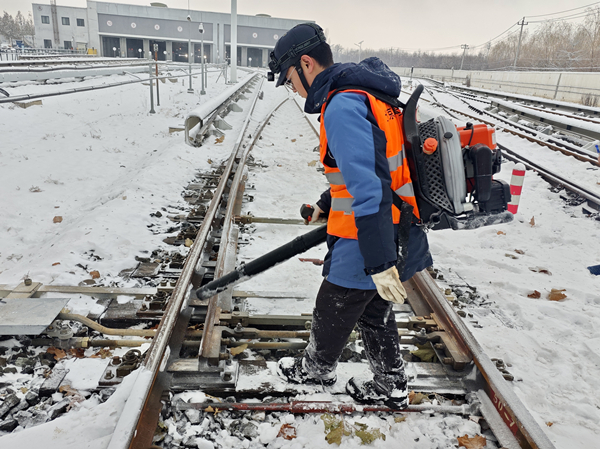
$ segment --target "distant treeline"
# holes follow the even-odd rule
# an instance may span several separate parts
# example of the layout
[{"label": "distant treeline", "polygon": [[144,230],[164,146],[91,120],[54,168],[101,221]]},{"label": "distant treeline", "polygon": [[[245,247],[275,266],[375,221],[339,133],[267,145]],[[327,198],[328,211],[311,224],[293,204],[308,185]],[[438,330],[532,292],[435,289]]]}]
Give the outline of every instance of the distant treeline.
[{"label": "distant treeline", "polygon": [[35,29],[31,15],[31,12],[26,19],[19,10],[15,17],[4,11],[2,16],[0,16],[0,34],[10,41],[12,43],[13,40],[23,40],[24,37],[34,35]]},{"label": "distant treeline", "polygon": [[[600,7],[590,8],[583,22],[576,25],[565,21],[545,21],[533,31],[524,28],[519,56],[516,66],[517,70],[555,70],[600,71]],[[466,51],[463,62],[463,50],[450,54],[445,54],[422,51],[409,52],[393,48],[376,50],[363,48],[361,55],[363,59],[372,56],[378,57],[391,67],[409,67],[447,69],[459,69],[462,65],[464,70],[508,70],[513,68],[519,40],[518,28],[501,41]],[[334,43],[332,47],[335,62],[358,62],[359,48],[348,49]]]}]

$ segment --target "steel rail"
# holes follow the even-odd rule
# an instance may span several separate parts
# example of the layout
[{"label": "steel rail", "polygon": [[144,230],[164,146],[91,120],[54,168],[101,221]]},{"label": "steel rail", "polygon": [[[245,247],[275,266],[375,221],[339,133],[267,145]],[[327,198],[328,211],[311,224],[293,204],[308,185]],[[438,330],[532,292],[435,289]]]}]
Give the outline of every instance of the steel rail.
[{"label": "steel rail", "polygon": [[[260,137],[262,132],[271,118],[279,108],[290,99],[286,98],[272,110],[254,133],[254,138],[251,144],[244,148],[239,158],[238,168],[232,182],[227,209],[223,226],[220,247],[224,251],[219,251],[215,273],[215,279],[224,275],[225,263],[227,256],[226,251],[229,247],[229,241],[230,231],[235,221],[234,207],[239,188],[242,181],[243,171],[248,155]],[[206,357],[210,351],[213,338],[214,324],[220,311],[218,304],[219,293],[209,299],[208,309],[205,321],[204,333],[199,353],[199,357]],[[236,144],[236,148],[240,150],[241,140],[241,135]]]},{"label": "steel rail", "polygon": [[[67,65],[56,67],[24,67],[4,68],[0,64],[0,73],[43,73],[56,71],[73,70],[86,70],[104,68],[118,68],[129,67],[146,66],[149,64],[148,60],[143,60],[143,62],[131,63],[110,64],[106,64],[90,62],[86,62],[81,65],[71,62],[71,65]],[[153,64],[165,64],[162,61],[156,62],[152,61]]]},{"label": "steel rail", "polygon": [[[124,85],[147,82],[155,80],[172,78],[189,77],[189,73],[182,75],[168,75],[156,77],[157,76],[152,76],[147,79],[143,79],[133,80],[115,83],[91,86],[79,88],[75,88],[63,91],[42,94],[30,95],[31,94],[17,96],[17,97],[0,98],[0,104],[7,103],[30,100],[34,99],[57,96],[103,89]],[[198,72],[192,72],[192,75],[200,73]]]},{"label": "steel rail", "polygon": [[542,125],[550,125],[570,135],[575,136],[580,138],[582,136],[588,139],[596,140],[600,139],[600,132],[591,130],[572,124],[564,123],[557,120],[541,117],[533,113],[526,112],[519,109],[519,105],[510,105],[497,101],[491,101],[491,106],[503,111],[516,114],[521,117]]},{"label": "steel rail", "polygon": [[561,108],[569,111],[582,112],[586,112],[596,116],[600,115],[600,108],[591,107],[591,106],[580,105],[576,106],[561,102],[539,99],[533,99],[529,97],[516,94],[501,93],[487,90],[450,84],[451,89],[461,90],[467,92],[476,92],[480,94],[483,94],[488,97],[500,98],[509,101],[523,101],[546,106],[548,107]]},{"label": "steel rail", "polygon": [[[233,168],[235,160],[235,152],[233,152],[228,161],[215,192],[214,198],[205,214],[205,219],[198,232],[194,243],[191,248],[186,261],[168,302],[154,338],[140,369],[130,375],[136,375],[136,382],[119,420],[109,443],[107,449],[141,448],[148,445],[146,441],[142,442],[141,439],[147,437],[147,432],[140,431],[144,424],[142,419],[143,413],[149,405],[152,390],[163,385],[158,377],[159,373],[163,371],[168,357],[168,346],[176,324],[182,311],[187,308],[187,302],[195,269],[202,253],[228,183],[229,174]],[[251,77],[245,84],[249,84],[255,77]],[[242,135],[246,129],[241,129]],[[257,97],[259,88],[255,93]]]},{"label": "steel rail", "polygon": [[[588,162],[594,165],[600,166],[600,164],[594,156],[567,142],[560,142],[555,139],[551,138],[545,141],[525,135],[537,136],[538,132],[518,124],[485,110],[479,109],[467,103],[467,101],[453,94],[446,92],[464,102],[471,109],[480,114],[489,116],[513,128],[519,129],[523,133],[502,127],[504,131],[538,144],[560,152],[568,156],[571,156],[583,162]],[[428,93],[433,97],[437,104],[445,110],[449,114],[454,117],[449,111],[456,113],[487,124],[494,127],[499,125],[496,123],[490,122],[478,117],[442,105],[435,97],[428,88],[424,86]],[[422,100],[430,102],[426,98]]]},{"label": "steel rail", "polygon": [[593,192],[572,182],[565,178],[524,157],[504,146],[498,143],[498,147],[501,148],[505,157],[510,160],[517,163],[519,162],[524,164],[528,169],[537,171],[542,178],[553,184],[562,186],[570,192],[574,193],[600,208],[600,195]]},{"label": "steel rail", "polygon": [[[532,136],[529,136],[517,131],[503,127],[502,131],[506,132],[546,147],[562,153],[567,156],[571,156],[583,162],[587,162],[593,165],[600,167],[600,163],[592,156],[587,153],[580,150],[564,148],[538,139]],[[477,121],[479,121],[493,127],[499,126],[497,124],[455,109],[447,107],[443,107],[453,112]],[[523,128],[509,121],[488,112],[477,110],[479,112],[490,116],[516,128],[522,129]],[[537,134],[531,130],[525,129],[524,131],[532,135]]]},{"label": "steel rail", "polygon": [[485,353],[481,346],[448,301],[441,293],[436,283],[426,270],[418,273],[412,278],[424,297],[437,312],[443,314],[448,321],[449,328],[445,330],[452,332],[454,336],[462,340],[463,344],[468,347],[475,363],[485,380],[486,392],[492,401],[496,409],[504,421],[523,448],[542,449],[553,449],[554,446],[498,370],[495,365]]}]

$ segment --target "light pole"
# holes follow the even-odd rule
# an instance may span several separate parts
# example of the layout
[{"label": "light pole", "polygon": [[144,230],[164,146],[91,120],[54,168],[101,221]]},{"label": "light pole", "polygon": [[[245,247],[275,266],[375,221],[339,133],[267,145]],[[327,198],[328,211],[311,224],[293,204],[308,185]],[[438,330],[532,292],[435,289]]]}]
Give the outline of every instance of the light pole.
[{"label": "light pole", "polygon": [[204,79],[205,68],[204,53],[203,36],[204,32],[203,23],[200,23],[199,26],[198,30],[200,34],[201,38],[201,75],[202,81],[201,86],[201,90],[200,94],[203,95],[206,93],[205,90],[205,77]]},{"label": "light pole", "polygon": [[[187,55],[189,67],[189,84],[188,93],[193,93],[194,91],[192,87],[192,65],[190,55],[194,53],[193,52],[191,48],[191,16],[188,14],[187,18],[188,22],[188,55]],[[189,10],[189,1],[188,3],[188,12]]]},{"label": "light pole", "polygon": [[365,40],[358,42],[360,43],[355,43],[355,45],[359,47],[359,56],[358,61],[360,64],[361,58],[362,44],[364,41]]},{"label": "light pole", "polygon": [[155,62],[156,82],[156,88],[157,102],[157,106],[160,106],[159,92],[158,65],[157,63],[158,59],[158,50],[159,46],[156,42],[155,44],[154,42],[153,47],[155,55]]},{"label": "light pole", "polygon": [[230,56],[231,70],[230,83],[237,83],[237,0],[231,0],[231,39],[230,46],[231,52]]}]

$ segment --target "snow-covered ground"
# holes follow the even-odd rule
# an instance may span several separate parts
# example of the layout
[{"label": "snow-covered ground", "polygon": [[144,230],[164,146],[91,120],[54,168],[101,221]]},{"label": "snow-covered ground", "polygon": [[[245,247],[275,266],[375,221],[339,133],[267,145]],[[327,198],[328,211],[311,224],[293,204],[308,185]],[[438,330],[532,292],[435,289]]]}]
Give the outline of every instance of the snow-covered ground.
[{"label": "snow-covered ground", "polygon": [[[154,115],[149,114],[149,87],[140,84],[44,99],[42,105],[25,109],[0,104],[0,211],[0,283],[16,286],[25,275],[44,284],[75,285],[92,279],[91,271],[99,271],[103,285],[135,286],[134,281],[123,281],[118,272],[136,265],[135,257],[157,248],[166,248],[164,231],[172,224],[165,215],[179,213],[184,204],[181,192],[198,171],[217,166],[228,156],[237,135],[231,130],[220,144],[212,137],[205,146],[195,149],[184,144],[182,133],[169,134],[168,126],[183,123],[186,112],[227,88],[214,72],[209,77],[207,97],[187,93],[187,81],[161,84],[161,105]],[[466,302],[467,323],[490,357],[503,358],[514,376],[513,388],[557,448],[595,448],[600,434],[600,394],[596,385],[600,377],[600,277],[591,275],[586,267],[600,264],[600,221],[583,216],[580,206],[568,206],[535,173],[527,172],[518,214],[512,223],[470,231],[439,231],[428,234],[435,265],[445,276],[445,285],[476,287],[479,296]],[[316,137],[291,103],[277,113],[282,120],[290,120],[288,129],[268,129],[254,153],[255,161],[281,170],[268,182],[250,177],[255,201],[244,206],[253,215],[296,218],[301,203],[314,202],[325,187],[324,178],[311,163],[318,158]],[[56,421],[0,437],[0,448],[35,446],[54,448],[105,448],[131,387],[126,381],[108,401],[100,405],[89,400]],[[477,433],[479,425],[466,425],[452,417],[410,415],[401,423],[389,418],[348,418],[379,429],[388,437],[371,444],[375,447],[443,448],[456,444],[456,436]],[[249,309],[279,313],[309,312],[320,281],[320,267],[292,260],[238,287],[245,290],[280,291],[294,287],[304,299],[283,304],[257,299],[249,300]],[[326,447],[323,421],[314,417],[294,418],[286,414],[260,424],[257,439],[273,447]],[[554,153],[501,132],[497,140],[515,150],[536,153],[545,166],[577,179],[589,188],[599,189],[600,173],[595,167]],[[308,230],[302,226],[281,226],[280,232],[263,232],[258,224],[251,243],[242,247],[242,257],[250,258]],[[264,83],[265,99],[258,103],[259,114],[265,114],[289,93]],[[13,95],[61,90],[70,85],[31,85],[6,88]],[[299,437],[291,442],[275,436],[283,423],[295,425]],[[556,302],[547,299],[551,289],[564,289],[565,299]],[[509,181],[513,164],[504,163],[499,177]],[[421,103],[423,117],[438,115],[442,112]],[[344,447],[358,447],[360,439],[344,436]],[[230,114],[226,121],[238,126],[244,114]],[[324,257],[324,247],[309,251],[305,257]],[[128,76],[113,76],[102,79],[112,83]],[[88,80],[71,85],[77,87],[100,80]],[[238,444],[224,434],[223,443]],[[199,437],[198,447],[211,447]],[[162,218],[149,215],[161,210]],[[539,298],[527,297],[537,290]]]}]

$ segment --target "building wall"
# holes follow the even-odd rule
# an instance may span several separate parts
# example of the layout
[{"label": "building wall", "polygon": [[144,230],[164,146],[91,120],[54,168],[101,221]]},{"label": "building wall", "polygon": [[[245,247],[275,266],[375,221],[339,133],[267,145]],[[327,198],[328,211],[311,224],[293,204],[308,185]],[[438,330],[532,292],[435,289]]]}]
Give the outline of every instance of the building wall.
[{"label": "building wall", "polygon": [[[34,20],[36,31],[36,46],[43,47],[43,39],[51,39],[54,47],[63,47],[64,41],[73,40],[84,43],[90,48],[100,49],[99,55],[114,56],[113,47],[119,49],[115,56],[126,57],[126,40],[141,39],[143,43],[143,57],[150,57],[150,41],[165,42],[168,60],[172,60],[174,44],[179,48],[184,43],[200,44],[202,38],[212,62],[223,62],[229,50],[230,40],[230,14],[200,11],[99,2],[88,0],[86,8],[78,8],[57,6],[60,38],[58,46],[54,41],[51,9],[50,5],[33,4]],[[279,37],[294,26],[307,21],[257,16],[238,15],[238,44],[241,65],[266,66],[268,53],[274,46]],[[61,24],[61,17],[69,17],[71,23],[68,27]],[[50,24],[41,24],[41,15],[50,16]],[[86,27],[77,27],[76,18],[84,18]],[[250,52],[254,57],[251,62],[248,55],[248,48],[258,49]],[[200,34],[197,27],[203,22],[204,34]],[[186,20],[189,13],[191,20]],[[105,44],[111,47],[105,49]],[[199,44],[193,47],[200,48]]]},{"label": "building wall", "polygon": [[[32,4],[34,25],[35,27],[35,46],[40,47],[44,47],[44,40],[51,40],[53,48],[64,48],[64,41],[71,41],[73,48],[77,48],[77,43],[84,48],[89,47],[88,17],[86,8],[65,7],[57,6],[57,12],[59,39],[58,43],[54,42],[53,19],[50,5],[42,4]],[[63,16],[69,18],[70,25],[62,25],[62,20]],[[78,27],[76,23],[78,18],[84,20],[84,27]],[[49,24],[42,24],[42,15],[49,17]]]},{"label": "building wall", "polygon": [[[579,103],[584,103],[586,98],[597,98],[600,102],[600,73],[586,72],[522,72],[510,71],[506,72],[492,71],[477,71],[413,68],[413,77],[428,77],[442,81],[453,82],[465,84],[470,77],[469,86],[491,90],[499,90],[524,95],[530,95],[560,101]],[[410,76],[411,68],[393,68],[395,72],[406,77]]]}]

